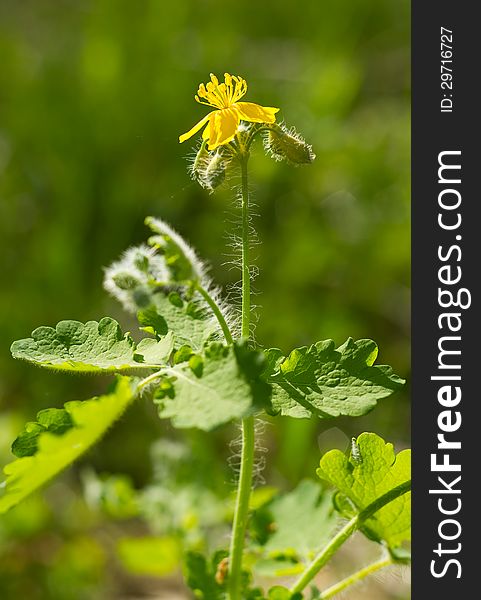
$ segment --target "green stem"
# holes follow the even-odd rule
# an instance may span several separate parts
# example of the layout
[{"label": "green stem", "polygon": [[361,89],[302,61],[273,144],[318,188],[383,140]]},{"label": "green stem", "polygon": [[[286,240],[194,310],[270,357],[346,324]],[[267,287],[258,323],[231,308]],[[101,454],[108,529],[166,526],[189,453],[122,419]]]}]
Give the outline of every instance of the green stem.
[{"label": "green stem", "polygon": [[360,581],[371,574],[389,565],[393,564],[392,557],[388,556],[378,560],[363,568],[323,591],[320,596],[321,600],[328,600],[352,585]]},{"label": "green stem", "polygon": [[148,385],[157,379],[161,377],[165,373],[165,369],[161,369],[156,372],[152,374],[140,381],[137,387],[137,390],[141,390]]},{"label": "green stem", "polygon": [[240,472],[237,495],[232,530],[232,534],[230,550],[229,572],[228,587],[230,596],[230,600],[241,600],[242,561],[249,507],[249,503],[252,484],[252,480],[254,457],[254,443],[255,439],[254,422],[254,417],[250,416],[242,420],[242,447]]},{"label": "green stem", "polygon": [[253,142],[257,136],[261,133],[268,131],[274,131],[279,130],[279,126],[276,124],[271,125],[267,124],[262,124],[262,126],[254,127],[251,131],[246,141],[245,146],[246,149],[249,150]]},{"label": "green stem", "polygon": [[318,555],[314,559],[311,563],[301,575],[290,590],[292,594],[300,592],[307,586],[338,549],[356,530],[358,526],[358,517],[356,516],[347,523]]},{"label": "green stem", "polygon": [[[249,509],[249,502],[252,485],[255,443],[255,437],[254,416],[248,416],[242,420],[242,445],[240,471],[236,502],[233,521],[230,551],[228,586],[230,600],[241,600],[242,576],[242,560]],[[250,334],[250,305],[249,222],[249,201],[247,167],[248,154],[244,154],[240,157],[242,188],[242,313],[241,334],[243,338],[248,339]]]},{"label": "green stem", "polygon": [[204,299],[216,317],[223,332],[225,339],[228,344],[233,344],[233,338],[227,323],[222,312],[217,304],[207,290],[198,283],[196,286],[197,290]]},{"label": "green stem", "polygon": [[242,193],[242,317],[241,334],[243,338],[248,339],[250,334],[250,250],[249,227],[249,200],[247,167],[248,155],[243,155],[240,159],[241,171]]},{"label": "green stem", "polygon": [[409,480],[400,485],[378,498],[350,520],[346,524],[327,545],[314,559],[291,588],[291,593],[297,593],[302,591],[312,580],[333,555],[356,530],[360,528],[365,521],[381,508],[398,497],[408,492],[411,488],[411,481]]}]

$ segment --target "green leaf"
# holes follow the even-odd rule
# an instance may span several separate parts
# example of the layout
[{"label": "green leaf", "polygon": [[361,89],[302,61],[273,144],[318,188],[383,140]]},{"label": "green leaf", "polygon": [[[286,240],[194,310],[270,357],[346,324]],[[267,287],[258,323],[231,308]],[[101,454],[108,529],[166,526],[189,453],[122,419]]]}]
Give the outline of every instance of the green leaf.
[{"label": "green leaf", "polygon": [[273,533],[268,537],[263,548],[266,553],[273,555],[279,554],[295,556],[301,559],[310,557],[322,544],[328,540],[337,524],[337,517],[332,505],[332,494],[323,490],[322,486],[317,482],[305,479],[294,490],[287,494],[276,497],[270,504],[259,511],[267,511],[270,518],[267,529]]},{"label": "green leaf", "polygon": [[36,453],[31,456],[25,456],[10,463],[3,469],[7,479],[1,484],[0,497],[0,513],[3,513],[34,492],[72,463],[100,439],[111,425],[121,416],[134,397],[134,391],[128,377],[119,377],[112,392],[87,401],[66,403],[64,408],[71,418],[73,426],[61,435],[45,431],[38,436]]},{"label": "green leaf", "polygon": [[166,294],[159,292],[153,297],[154,304],[139,314],[139,320],[141,324],[151,326],[157,335],[163,335],[163,332],[170,330],[174,333],[176,346],[188,345],[195,352],[200,351],[206,343],[215,336],[221,338],[222,334],[218,323],[207,310],[200,307],[198,303],[177,292]]},{"label": "green leaf", "polygon": [[410,549],[402,547],[396,547],[394,548],[389,548],[390,554],[393,561],[400,564],[410,564],[412,558]]},{"label": "green leaf", "polygon": [[203,356],[195,355],[186,363],[178,364],[168,370],[169,376],[160,387],[154,400],[159,406],[159,414],[161,418],[171,418],[174,426],[180,428],[189,428],[194,427],[205,430],[211,430],[224,423],[247,415],[268,402],[270,393],[270,387],[259,379],[263,365],[263,353],[247,349],[242,343],[228,347],[218,343],[213,343],[206,347]]},{"label": "green leaf", "polygon": [[[407,449],[395,455],[393,445],[386,442],[374,433],[363,433],[356,440],[359,456],[356,460],[338,450],[332,450],[322,457],[317,474],[339,489],[335,506],[348,518],[360,512],[382,496],[400,485],[410,481],[411,477],[411,451]],[[410,492],[407,492],[379,509],[373,516],[365,521],[362,530],[368,537],[379,542],[384,541],[389,547],[394,548],[409,540],[411,531]]]},{"label": "green leaf", "polygon": [[186,583],[194,593],[195,597],[204,600],[224,600],[225,594],[222,586],[218,584],[215,577],[216,569],[216,565],[209,564],[204,556],[200,553],[191,551],[186,554],[184,567]]},{"label": "green leaf", "polygon": [[275,586],[269,590],[268,596],[268,600],[302,600],[302,594],[298,593],[293,594],[286,588],[279,586]]},{"label": "green leaf", "polygon": [[385,398],[401,387],[404,381],[392,372],[390,366],[373,366],[378,354],[377,345],[371,340],[354,341],[350,337],[343,345],[336,349],[333,340],[320,341],[309,347],[303,347],[293,350],[288,357],[284,357],[279,349],[266,350],[266,368],[264,372],[265,379],[273,385],[272,407],[283,415],[299,418],[307,418],[314,414],[321,418],[331,418],[343,415],[352,416],[361,416],[373,409],[379,399]]},{"label": "green leaf", "polygon": [[119,325],[115,320],[105,317],[98,322],[92,321],[85,323],[69,320],[59,322],[55,328],[43,326],[33,330],[31,338],[15,341],[10,348],[14,358],[22,359],[45,368],[78,373],[118,373],[142,369],[152,369],[165,364],[173,348],[173,338],[171,332],[158,341],[153,339],[145,339],[137,346],[129,334],[123,334]]},{"label": "green leaf", "polygon": [[290,556],[279,555],[274,558],[262,558],[256,561],[253,566],[253,570],[256,576],[262,578],[266,577],[271,578],[277,578],[292,577],[298,575],[303,572],[305,568],[305,564]]},{"label": "green leaf", "polygon": [[39,436],[42,432],[47,431],[58,435],[62,434],[73,426],[73,423],[70,414],[64,409],[51,408],[40,411],[37,415],[37,421],[27,423],[23,431],[12,444],[12,453],[19,458],[23,456],[30,456],[36,453],[37,447],[37,441]]},{"label": "green leaf", "polygon": [[[184,572],[185,579],[187,584],[194,593],[194,597],[205,600],[226,600],[227,596],[226,591],[226,585],[228,574],[228,552],[221,550],[217,550],[208,561],[203,554],[192,551],[187,552],[185,557]],[[241,580],[241,596],[243,600],[266,600],[261,589],[252,587],[252,577],[249,571],[243,569]],[[296,595],[295,600],[301,599],[301,597]]]},{"label": "green leaf", "polygon": [[137,312],[137,318],[141,326],[140,329],[150,334],[158,336],[165,336],[169,330],[166,320],[158,313],[156,308],[152,305]]},{"label": "green leaf", "polygon": [[[254,511],[261,509],[265,505],[271,501],[278,493],[278,488],[271,486],[263,486],[261,487],[257,487],[254,489],[252,491],[249,498],[249,510]],[[232,498],[233,506],[235,501],[236,495],[234,491],[233,492]]]},{"label": "green leaf", "polygon": [[319,589],[315,586],[311,586],[310,592],[311,590],[311,595],[310,600],[322,600],[321,593]]},{"label": "green leaf", "polygon": [[118,541],[117,550],[121,562],[126,570],[137,575],[152,576],[160,577],[172,574],[178,567],[180,563],[181,553],[180,543],[175,537],[169,536],[164,537],[152,537],[122,538]]},{"label": "green leaf", "polygon": [[137,358],[139,354],[142,358],[142,362],[152,365],[156,368],[157,366],[164,365],[169,358],[172,352],[174,344],[174,337],[172,332],[168,332],[163,338],[159,340],[151,338],[143,338],[138,344],[135,351],[135,357]]}]

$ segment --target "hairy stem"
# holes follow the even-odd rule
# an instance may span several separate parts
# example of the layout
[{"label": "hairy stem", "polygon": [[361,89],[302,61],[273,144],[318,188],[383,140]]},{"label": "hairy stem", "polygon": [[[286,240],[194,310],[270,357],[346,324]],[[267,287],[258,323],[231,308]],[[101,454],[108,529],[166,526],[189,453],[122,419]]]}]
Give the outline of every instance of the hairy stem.
[{"label": "hairy stem", "polygon": [[[254,459],[255,439],[254,416],[248,416],[242,420],[242,446],[240,472],[233,523],[230,551],[228,587],[230,600],[241,600],[242,572],[242,560],[249,509],[249,502],[252,485]],[[248,154],[240,155],[242,187],[242,313],[241,334],[243,338],[248,339],[250,334],[250,303],[249,224],[249,201],[247,167]]]},{"label": "hairy stem", "polygon": [[387,556],[376,561],[354,573],[323,591],[319,597],[323,600],[328,600],[352,585],[362,580],[371,574],[389,565],[393,564],[391,557]]},{"label": "hairy stem", "polygon": [[252,484],[252,479],[254,456],[254,443],[255,439],[254,426],[254,419],[252,415],[242,420],[242,447],[240,472],[232,531],[230,554],[228,587],[230,596],[230,600],[241,600],[241,590],[242,562],[246,528],[249,509],[249,502]]},{"label": "hairy stem", "polygon": [[275,124],[271,125],[267,124],[263,124],[256,127],[253,127],[250,132],[245,145],[247,150],[249,150],[253,142],[258,135],[264,132],[269,131],[275,131],[279,129],[279,126]]},{"label": "hairy stem", "polygon": [[346,524],[328,543],[317,555],[295,583],[290,589],[291,593],[301,592],[312,580],[333,555],[355,531],[361,527],[364,521],[368,519],[381,508],[398,497],[408,492],[411,488],[411,481],[409,480],[393,489],[377,499],[350,520]]},{"label": "hairy stem", "polygon": [[140,381],[137,387],[137,391],[141,390],[145,387],[149,385],[154,381],[159,378],[162,377],[166,370],[162,368],[156,372],[148,376]]},{"label": "hairy stem", "polygon": [[211,296],[206,289],[197,283],[196,288],[211,309],[215,316],[223,332],[225,339],[228,344],[233,344],[233,338],[227,323],[221,310],[218,305]]},{"label": "hairy stem", "polygon": [[248,339],[250,334],[250,250],[249,227],[249,202],[248,179],[247,167],[248,155],[244,155],[240,157],[241,171],[242,195],[242,317],[241,334],[243,338]]}]

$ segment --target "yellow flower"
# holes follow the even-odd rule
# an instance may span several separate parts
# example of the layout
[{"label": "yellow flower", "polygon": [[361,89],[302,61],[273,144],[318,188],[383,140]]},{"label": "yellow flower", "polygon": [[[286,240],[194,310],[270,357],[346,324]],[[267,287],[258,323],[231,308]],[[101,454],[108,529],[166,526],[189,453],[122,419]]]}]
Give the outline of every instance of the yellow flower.
[{"label": "yellow flower", "polygon": [[263,107],[257,104],[248,102],[238,102],[245,94],[247,90],[247,83],[243,78],[225,73],[224,78],[224,83],[220,83],[215,75],[210,75],[211,81],[206,84],[200,84],[197,94],[195,98],[197,102],[215,108],[195,125],[191,130],[179,137],[180,143],[190,138],[208,123],[203,133],[203,139],[208,141],[209,150],[213,150],[219,146],[230,142],[236,135],[240,120],[257,123],[275,123],[275,115],[280,109],[271,107]]}]

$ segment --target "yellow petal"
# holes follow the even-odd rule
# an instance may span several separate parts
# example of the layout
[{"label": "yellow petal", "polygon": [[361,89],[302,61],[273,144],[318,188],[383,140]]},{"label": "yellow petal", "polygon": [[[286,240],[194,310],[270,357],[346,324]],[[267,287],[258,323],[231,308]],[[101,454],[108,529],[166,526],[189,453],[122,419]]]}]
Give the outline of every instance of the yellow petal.
[{"label": "yellow petal", "polygon": [[264,107],[254,103],[246,102],[236,102],[233,106],[238,112],[240,119],[251,122],[262,123],[275,123],[275,114],[281,109],[270,107]]},{"label": "yellow petal", "polygon": [[[210,125],[208,125],[204,130],[202,134],[202,138],[203,140],[207,140],[209,139],[210,131]],[[214,118],[214,111],[208,116],[210,116],[210,120],[211,122]]]},{"label": "yellow petal", "polygon": [[186,133],[180,136],[179,137],[179,142],[181,143],[185,141],[191,137],[201,129],[207,122],[210,118],[212,114],[212,112],[208,114],[195,125]]},{"label": "yellow petal", "polygon": [[219,146],[227,143],[235,137],[239,123],[239,112],[233,108],[226,108],[212,113],[212,119],[210,120],[209,135],[209,150],[213,150]]}]

